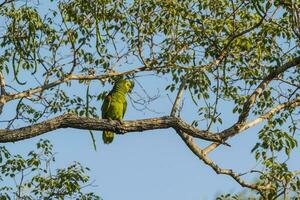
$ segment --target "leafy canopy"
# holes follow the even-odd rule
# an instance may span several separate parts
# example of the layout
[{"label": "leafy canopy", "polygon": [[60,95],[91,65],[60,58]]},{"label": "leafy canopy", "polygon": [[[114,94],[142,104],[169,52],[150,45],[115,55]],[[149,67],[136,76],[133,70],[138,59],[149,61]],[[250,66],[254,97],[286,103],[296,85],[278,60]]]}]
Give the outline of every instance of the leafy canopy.
[{"label": "leafy canopy", "polygon": [[[163,77],[169,80],[167,84],[162,85],[161,90],[168,94],[175,93],[180,84],[194,104],[190,107],[183,105],[181,109],[197,110],[192,125],[206,131],[214,131],[225,130],[225,140],[263,121],[263,126],[258,133],[258,140],[252,151],[260,167],[249,174],[256,173],[258,178],[257,185],[266,185],[270,188],[264,191],[260,190],[260,194],[271,199],[289,188],[295,195],[300,188],[299,173],[290,170],[287,161],[298,144],[296,134],[299,129],[299,82],[300,78],[299,57],[300,20],[299,2],[290,0],[282,1],[253,0],[249,1],[239,0],[148,0],[120,1],[98,0],[66,0],[62,1],[41,2],[29,1],[25,4],[18,1],[11,1],[0,4],[0,69],[8,84],[1,83],[2,106],[10,101],[18,100],[15,116],[7,120],[5,124],[9,130],[18,122],[32,124],[44,120],[48,117],[70,112],[81,116],[98,117],[99,101],[105,96],[105,92],[89,92],[89,87],[93,80],[100,80],[103,86],[121,74],[126,75],[141,81],[145,75],[152,76],[156,81]],[[133,105],[145,109],[153,99],[147,93],[143,96],[139,95],[132,99]],[[87,89],[86,94],[71,94],[69,88],[75,87]],[[224,118],[239,119],[231,124],[223,124]]]},{"label": "leafy canopy", "polygon": [[5,180],[6,184],[11,183],[11,185],[1,186],[0,189],[0,199],[4,199],[8,200],[13,199],[24,199],[29,200],[46,199],[53,200],[57,199],[100,200],[101,198],[93,193],[85,193],[83,188],[90,185],[89,180],[91,179],[85,174],[90,168],[83,167],[80,163],[76,162],[68,167],[54,170],[52,168],[55,161],[55,156],[53,152],[52,146],[48,140],[40,140],[36,146],[36,150],[30,151],[26,157],[19,154],[13,155],[3,146],[0,147],[0,169],[1,173],[0,178],[0,183]]}]

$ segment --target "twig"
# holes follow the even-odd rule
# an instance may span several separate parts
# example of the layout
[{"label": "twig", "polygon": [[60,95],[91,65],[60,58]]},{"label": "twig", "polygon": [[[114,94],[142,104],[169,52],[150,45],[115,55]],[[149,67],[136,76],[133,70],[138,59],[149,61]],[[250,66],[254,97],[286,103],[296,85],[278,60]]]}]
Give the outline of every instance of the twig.
[{"label": "twig", "polygon": [[171,111],[170,116],[175,116],[177,111],[178,111],[178,106],[179,108],[180,101],[183,95],[184,90],[186,83],[186,77],[183,77],[183,79],[179,88],[178,91],[177,95],[173,104],[173,106]]}]

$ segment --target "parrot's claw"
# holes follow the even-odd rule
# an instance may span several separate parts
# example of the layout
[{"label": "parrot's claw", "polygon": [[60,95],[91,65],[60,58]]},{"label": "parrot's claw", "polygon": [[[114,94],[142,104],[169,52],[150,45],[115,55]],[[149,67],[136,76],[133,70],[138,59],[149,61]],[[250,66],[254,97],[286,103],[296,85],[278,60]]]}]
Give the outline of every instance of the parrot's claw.
[{"label": "parrot's claw", "polygon": [[117,120],[120,126],[121,125],[122,126],[124,124],[123,121],[124,120]]},{"label": "parrot's claw", "polygon": [[[126,131],[119,129],[117,130],[117,134],[124,134]],[[117,120],[119,125],[120,126],[124,125],[123,121],[121,120]]]},{"label": "parrot's claw", "polygon": [[120,130],[117,130],[116,134],[122,134],[122,135],[126,133],[126,131],[122,130],[118,129]]}]

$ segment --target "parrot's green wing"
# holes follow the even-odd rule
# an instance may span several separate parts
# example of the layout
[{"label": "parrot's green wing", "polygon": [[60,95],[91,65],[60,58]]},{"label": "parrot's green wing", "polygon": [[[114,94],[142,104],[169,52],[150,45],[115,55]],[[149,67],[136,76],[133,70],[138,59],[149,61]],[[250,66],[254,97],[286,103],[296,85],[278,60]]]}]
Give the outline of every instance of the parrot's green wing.
[{"label": "parrot's green wing", "polygon": [[123,119],[127,108],[127,103],[126,99],[123,103],[123,117],[122,117]]},{"label": "parrot's green wing", "polygon": [[[110,112],[109,114],[112,100],[112,98],[111,94],[108,94],[105,98],[101,108],[102,114],[102,118],[105,119],[111,119]],[[103,131],[102,138],[105,144],[108,144],[112,142],[114,137],[114,132],[108,131]]]},{"label": "parrot's green wing", "polygon": [[109,118],[108,115],[109,109],[111,104],[112,98],[112,97],[109,93],[105,98],[101,108],[102,114],[102,118],[105,119]]}]

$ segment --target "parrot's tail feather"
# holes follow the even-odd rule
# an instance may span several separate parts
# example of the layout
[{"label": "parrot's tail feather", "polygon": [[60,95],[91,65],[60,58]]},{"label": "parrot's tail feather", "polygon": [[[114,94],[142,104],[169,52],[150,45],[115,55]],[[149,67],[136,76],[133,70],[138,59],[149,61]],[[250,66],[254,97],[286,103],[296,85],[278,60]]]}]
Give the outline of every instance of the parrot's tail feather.
[{"label": "parrot's tail feather", "polygon": [[103,141],[105,144],[109,144],[113,141],[114,137],[114,132],[108,131],[103,131],[102,137]]}]

